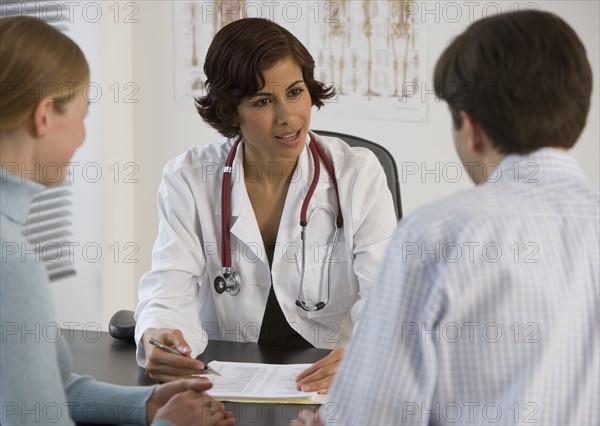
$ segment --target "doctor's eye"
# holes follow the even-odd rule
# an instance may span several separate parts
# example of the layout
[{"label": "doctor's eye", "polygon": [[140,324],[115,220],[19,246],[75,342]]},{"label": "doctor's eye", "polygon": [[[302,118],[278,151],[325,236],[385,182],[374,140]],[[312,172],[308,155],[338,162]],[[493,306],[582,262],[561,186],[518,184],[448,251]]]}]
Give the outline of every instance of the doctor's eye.
[{"label": "doctor's eye", "polygon": [[292,98],[296,98],[300,96],[301,96],[302,92],[304,92],[305,91],[301,88],[297,87],[292,89],[288,92],[288,97]]},{"label": "doctor's eye", "polygon": [[253,105],[259,107],[263,107],[270,103],[270,99],[266,98],[264,98],[255,102]]}]

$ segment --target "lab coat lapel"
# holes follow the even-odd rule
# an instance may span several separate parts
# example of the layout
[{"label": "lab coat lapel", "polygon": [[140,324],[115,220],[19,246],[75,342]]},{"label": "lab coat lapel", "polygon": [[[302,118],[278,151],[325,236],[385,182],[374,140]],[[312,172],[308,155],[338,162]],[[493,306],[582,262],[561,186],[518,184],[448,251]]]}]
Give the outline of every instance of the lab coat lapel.
[{"label": "lab coat lapel", "polygon": [[[312,203],[318,204],[320,203],[319,199],[322,199],[323,195],[319,196],[317,194],[328,189],[333,187],[333,182],[326,168],[323,160],[319,158],[320,172],[319,181],[309,205],[308,211],[310,214]],[[311,154],[307,146],[307,150],[309,153],[309,157],[308,162],[310,169],[309,173],[307,177],[306,192],[312,181],[314,174],[314,161]],[[331,160],[331,156],[318,135],[312,133],[315,138],[320,144],[321,147],[327,158]],[[336,176],[338,172],[337,167],[334,162],[333,166]],[[337,175],[336,179],[340,177]]]},{"label": "lab coat lapel", "polygon": [[[243,144],[239,144],[233,164],[233,170],[231,192],[231,210],[230,214],[231,226],[231,234],[244,243],[253,243],[262,246],[262,240],[258,226],[247,192],[244,182],[243,157]],[[223,195],[221,189],[222,180],[219,178],[218,183],[219,187],[215,189],[221,193],[216,208],[215,215],[221,216],[221,200]]]},{"label": "lab coat lapel", "polygon": [[262,239],[254,213],[246,189],[245,185],[243,181],[235,184],[232,192],[231,235],[236,237],[243,243],[255,245],[262,247]]},{"label": "lab coat lapel", "polygon": [[295,241],[300,232],[300,213],[302,204],[314,172],[314,167],[307,143],[304,149],[298,158],[298,162],[287,193],[278,232],[277,241],[279,243],[275,252],[274,265],[282,255],[282,251],[287,249],[286,245]]},{"label": "lab coat lapel", "polygon": [[[277,240],[280,243],[274,257],[274,265],[283,255],[283,251],[289,248],[286,245],[300,242],[300,214],[302,206],[310,185],[314,176],[314,161],[308,145],[310,140],[307,134],[306,145],[298,160],[298,164],[288,191],[279,228]],[[320,174],[319,181],[308,207],[308,217],[315,207],[321,203],[318,199],[323,197],[322,191],[332,186],[331,180],[323,163],[321,162]],[[288,255],[294,251],[290,248]]]}]

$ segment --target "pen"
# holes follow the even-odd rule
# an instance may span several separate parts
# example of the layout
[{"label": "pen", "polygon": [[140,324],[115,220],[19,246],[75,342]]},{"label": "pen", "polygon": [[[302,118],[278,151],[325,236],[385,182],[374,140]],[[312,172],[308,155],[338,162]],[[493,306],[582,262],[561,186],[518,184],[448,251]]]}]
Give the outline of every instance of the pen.
[{"label": "pen", "polygon": [[[186,356],[174,348],[168,346],[157,340],[153,338],[150,338],[149,343],[153,345],[166,352],[177,355],[184,356]],[[221,376],[221,374],[212,368],[205,364],[204,371],[220,376]]]}]

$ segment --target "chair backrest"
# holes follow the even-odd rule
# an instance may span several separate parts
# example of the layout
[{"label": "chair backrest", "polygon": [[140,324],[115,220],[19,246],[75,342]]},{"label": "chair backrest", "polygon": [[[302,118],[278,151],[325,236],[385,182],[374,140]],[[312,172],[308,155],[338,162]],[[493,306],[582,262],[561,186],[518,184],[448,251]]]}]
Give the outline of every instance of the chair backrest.
[{"label": "chair backrest", "polygon": [[369,149],[375,154],[382,166],[386,175],[388,187],[392,195],[396,214],[398,220],[402,219],[402,211],[398,169],[395,160],[392,155],[387,149],[376,143],[362,138],[342,133],[319,130],[314,130],[315,133],[323,136],[336,137],[345,141],[348,145],[362,147]]}]

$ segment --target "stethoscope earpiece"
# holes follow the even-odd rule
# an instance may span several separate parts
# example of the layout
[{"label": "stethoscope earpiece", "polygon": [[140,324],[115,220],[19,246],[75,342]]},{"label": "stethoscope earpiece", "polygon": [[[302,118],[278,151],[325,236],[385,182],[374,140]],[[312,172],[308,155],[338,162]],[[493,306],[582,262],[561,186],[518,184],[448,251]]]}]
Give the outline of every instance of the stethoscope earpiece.
[{"label": "stethoscope earpiece", "polygon": [[299,299],[296,300],[296,305],[301,308],[305,311],[309,312],[310,311],[318,311],[324,308],[326,304],[326,302],[319,302],[315,304],[314,308],[310,308],[303,302]]}]

